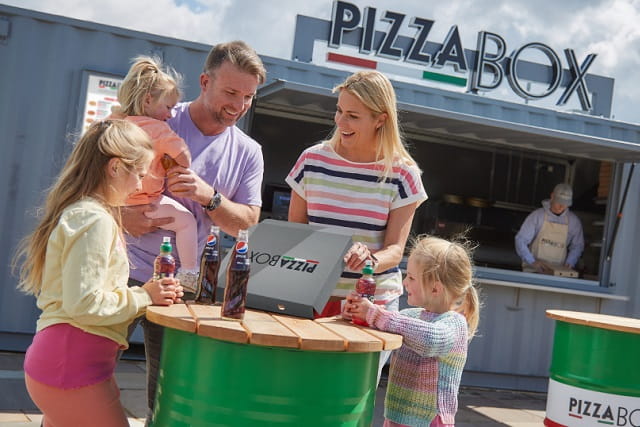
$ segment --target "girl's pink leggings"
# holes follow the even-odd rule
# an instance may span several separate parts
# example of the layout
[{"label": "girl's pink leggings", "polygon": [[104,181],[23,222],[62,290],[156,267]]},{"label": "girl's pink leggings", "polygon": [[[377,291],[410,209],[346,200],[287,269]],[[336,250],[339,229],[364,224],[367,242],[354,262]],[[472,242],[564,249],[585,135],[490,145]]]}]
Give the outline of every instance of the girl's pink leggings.
[{"label": "girl's pink leggings", "polygon": [[38,382],[25,373],[25,380],[28,391],[33,401],[43,413],[43,427],[66,427],[79,426],[112,427],[129,426],[125,412],[120,402],[120,391],[113,376],[106,380],[93,385],[70,389],[60,389]]}]

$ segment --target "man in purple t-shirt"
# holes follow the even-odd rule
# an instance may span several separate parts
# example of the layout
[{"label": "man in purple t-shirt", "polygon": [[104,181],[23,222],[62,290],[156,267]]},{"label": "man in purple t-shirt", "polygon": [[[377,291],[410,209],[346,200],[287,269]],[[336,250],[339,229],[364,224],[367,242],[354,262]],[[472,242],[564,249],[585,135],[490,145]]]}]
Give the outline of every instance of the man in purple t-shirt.
[{"label": "man in purple t-shirt", "polygon": [[[240,40],[214,46],[209,53],[200,80],[201,93],[195,101],[178,104],[174,110],[174,117],[168,120],[170,127],[185,140],[191,152],[192,161],[190,169],[174,166],[167,171],[167,186],[169,194],[190,210],[198,222],[199,247],[201,251],[211,223],[217,225],[228,234],[237,236],[239,230],[248,228],[259,221],[261,202],[261,188],[264,164],[260,145],[234,125],[249,110],[258,86],[266,80],[266,71],[261,60],[254,50]],[[172,233],[156,227],[171,222],[171,218],[148,218],[143,214],[154,209],[151,205],[127,207],[123,215],[123,225],[127,231],[128,250],[131,264],[130,287],[146,282],[153,274],[153,262],[158,253],[163,236]],[[153,409],[162,340],[162,328],[142,318],[147,366],[147,390],[150,415]]]}]

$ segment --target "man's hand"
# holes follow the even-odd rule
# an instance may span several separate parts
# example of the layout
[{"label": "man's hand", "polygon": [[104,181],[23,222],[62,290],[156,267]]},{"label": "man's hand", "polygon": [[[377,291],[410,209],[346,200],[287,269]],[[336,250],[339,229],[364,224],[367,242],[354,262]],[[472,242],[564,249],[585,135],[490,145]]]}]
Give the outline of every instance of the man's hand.
[{"label": "man's hand", "polygon": [[544,274],[553,274],[553,269],[547,264],[545,262],[540,260],[536,260],[532,265],[535,269],[538,272]]},{"label": "man's hand", "polygon": [[195,173],[190,169],[179,166],[172,166],[167,172],[167,189],[177,196],[189,198],[199,204],[204,205],[208,204],[214,193],[214,189]]},{"label": "man's hand", "polygon": [[154,231],[161,226],[168,224],[174,221],[173,217],[151,218],[147,217],[144,213],[156,211],[157,207],[151,204],[144,205],[128,206],[121,208],[121,214],[122,224],[126,232],[132,236],[137,237],[150,232]]}]

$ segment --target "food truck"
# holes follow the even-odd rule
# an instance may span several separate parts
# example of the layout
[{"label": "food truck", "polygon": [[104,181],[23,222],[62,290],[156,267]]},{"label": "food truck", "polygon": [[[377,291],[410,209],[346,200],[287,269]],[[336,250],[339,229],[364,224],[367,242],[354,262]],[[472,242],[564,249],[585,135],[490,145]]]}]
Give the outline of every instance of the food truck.
[{"label": "food truck", "polygon": [[[331,133],[336,101],[332,88],[356,69],[377,69],[389,76],[397,93],[401,125],[411,152],[421,168],[429,199],[417,210],[411,231],[449,237],[464,231],[478,246],[474,255],[475,275],[484,303],[478,336],[471,344],[462,384],[541,391],[546,391],[553,335],[553,322],[544,316],[547,309],[562,309],[636,317],[640,316],[638,213],[640,206],[640,181],[633,166],[640,158],[640,125],[611,120],[614,78],[593,74],[598,58],[591,53],[577,52],[569,46],[548,46],[533,40],[507,40],[492,31],[479,31],[476,46],[463,46],[455,22],[439,23],[434,16],[415,17],[335,0],[330,20],[298,15],[291,60],[262,56],[268,79],[259,89],[253,106],[238,126],[262,144],[265,163],[262,218],[285,220],[290,192],[283,180],[302,151]],[[0,91],[3,99],[0,126],[7,150],[2,159],[0,187],[7,202],[0,212],[2,223],[0,323],[0,347],[4,350],[24,350],[30,342],[38,314],[33,299],[15,291],[16,279],[9,266],[16,244],[34,225],[33,213],[70,150],[69,134],[79,133],[88,122],[107,115],[133,56],[156,53],[185,77],[185,99],[195,99],[199,90],[197,79],[210,45],[197,43],[0,5]],[[559,181],[573,185],[573,211],[582,221],[586,247],[576,268],[578,277],[524,273],[514,247],[514,237],[527,214],[539,207]],[[430,39],[428,28],[435,22],[452,27],[444,39]],[[501,83],[512,95],[506,100],[495,94]],[[393,21],[393,25],[381,26],[379,20]],[[535,50],[538,63],[526,54]]]}]

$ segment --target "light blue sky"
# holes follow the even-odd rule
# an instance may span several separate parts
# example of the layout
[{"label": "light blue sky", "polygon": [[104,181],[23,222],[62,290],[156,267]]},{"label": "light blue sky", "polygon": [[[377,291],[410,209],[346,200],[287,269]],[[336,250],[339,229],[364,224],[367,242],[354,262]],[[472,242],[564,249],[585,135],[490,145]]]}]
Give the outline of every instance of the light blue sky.
[{"label": "light blue sky", "polygon": [[[598,55],[588,72],[614,78],[613,117],[618,120],[640,124],[640,110],[636,104],[640,96],[640,86],[637,81],[640,74],[640,0],[539,0],[534,2],[527,0],[459,0],[447,2],[428,0],[351,0],[362,9],[366,6],[378,8],[378,17],[387,10],[407,14],[407,20],[415,16],[436,21],[427,39],[440,43],[453,24],[458,26],[464,49],[475,49],[478,31],[485,30],[499,34],[507,41],[508,52],[528,42],[540,42],[548,45],[558,53],[567,68],[562,49],[573,48],[580,64],[590,52]],[[10,0],[3,3],[15,6],[209,44],[236,39],[244,39],[261,54],[290,59],[292,50],[296,15],[300,14],[330,20],[333,0],[105,0],[96,3],[83,0]],[[506,87],[487,95],[520,102],[518,98],[510,98]],[[411,37],[416,33],[404,23],[400,33]],[[532,105],[558,109],[549,101]],[[378,19],[375,27],[382,30],[386,24]],[[575,99],[569,104],[578,105]]]}]

